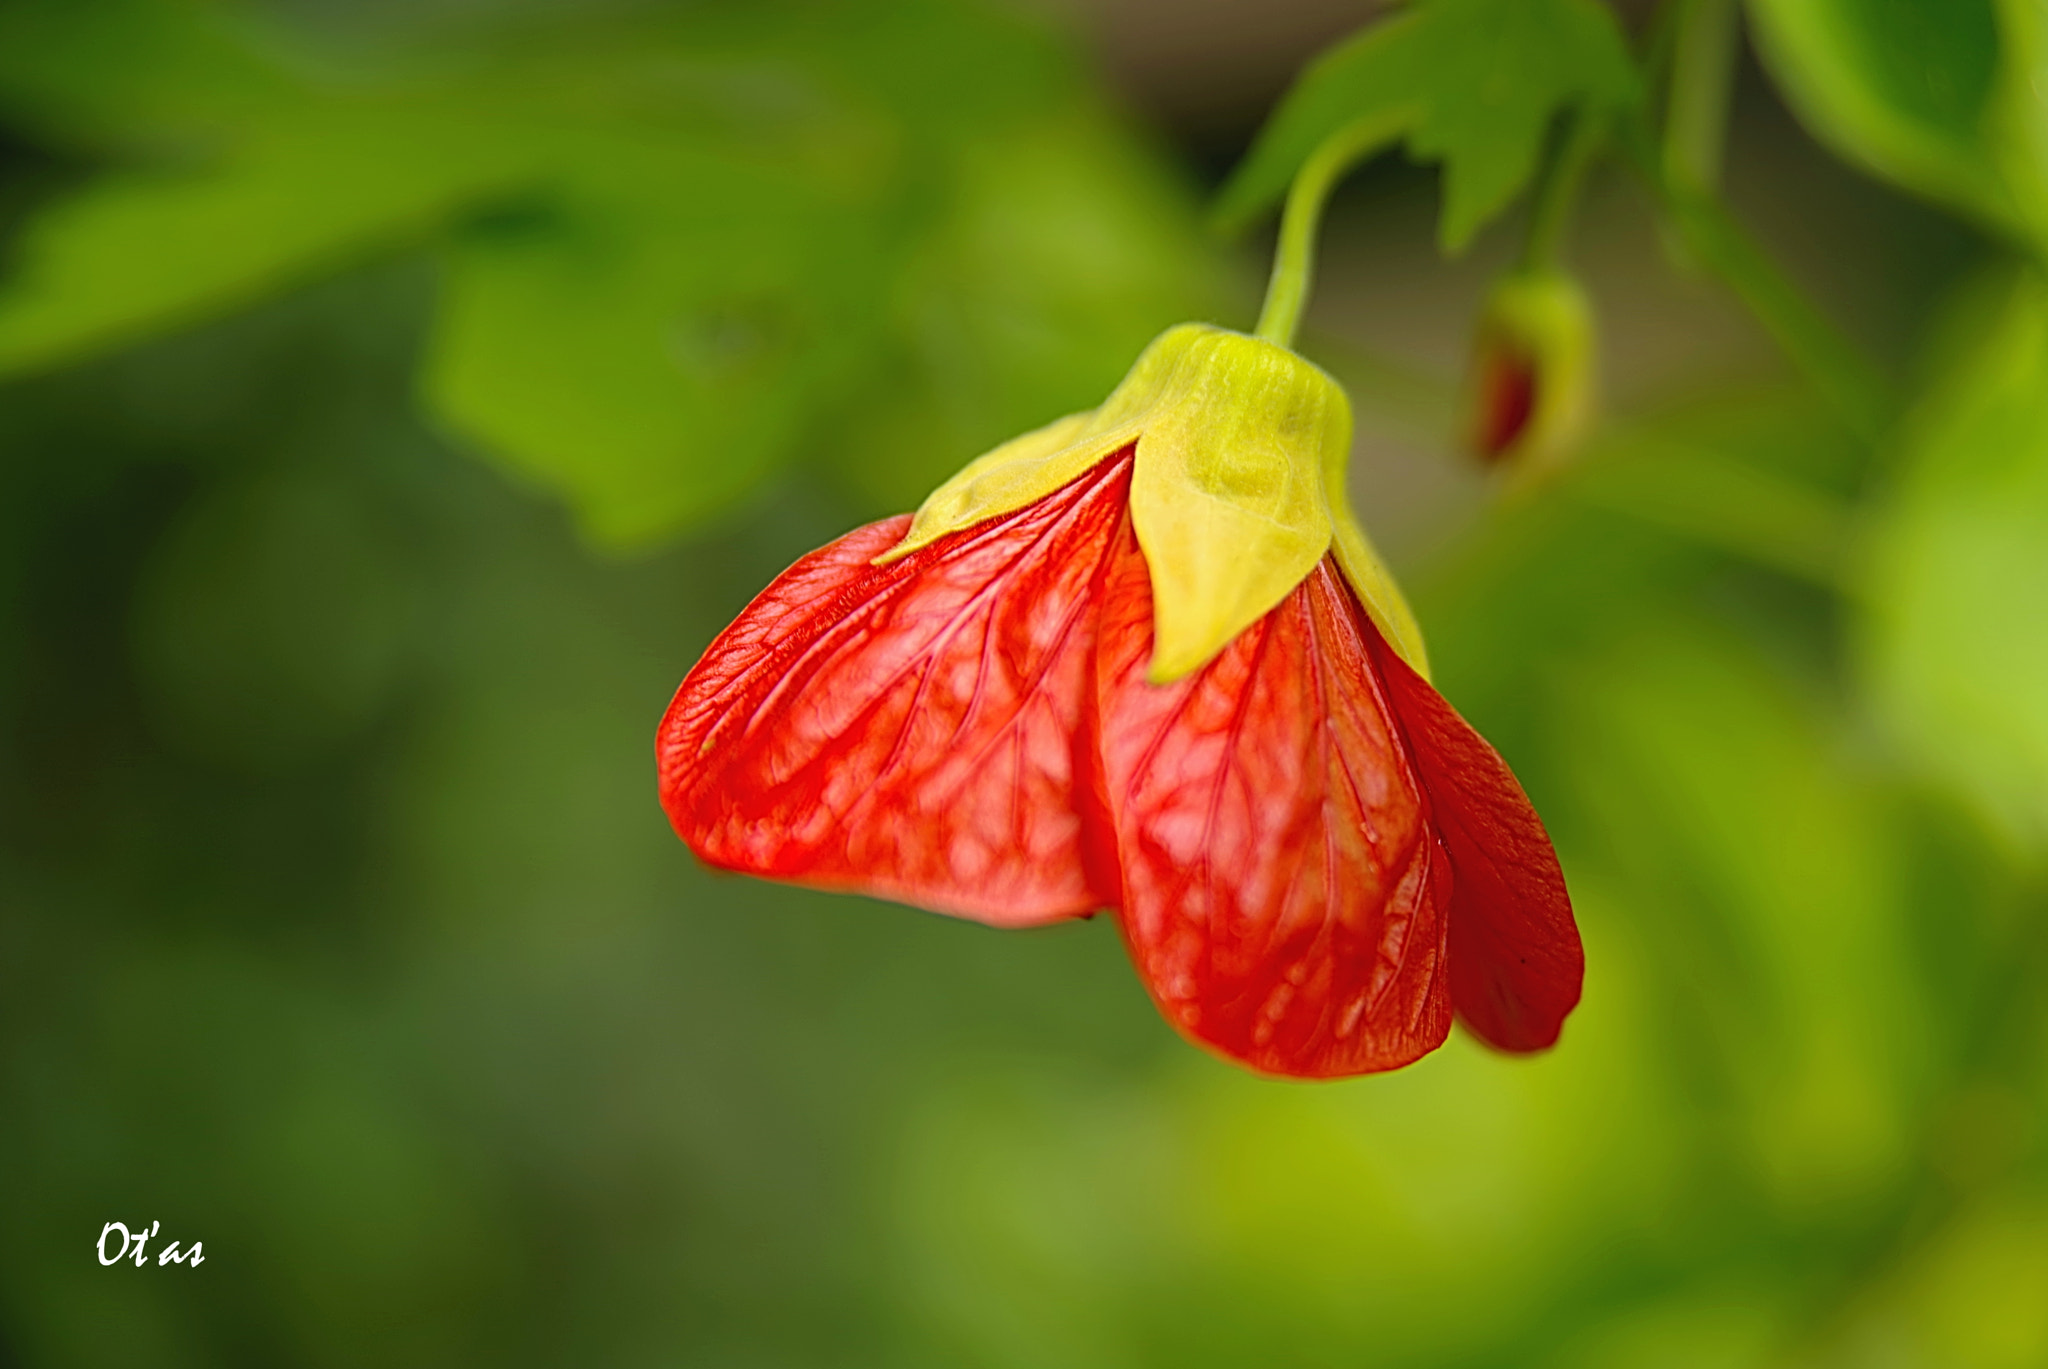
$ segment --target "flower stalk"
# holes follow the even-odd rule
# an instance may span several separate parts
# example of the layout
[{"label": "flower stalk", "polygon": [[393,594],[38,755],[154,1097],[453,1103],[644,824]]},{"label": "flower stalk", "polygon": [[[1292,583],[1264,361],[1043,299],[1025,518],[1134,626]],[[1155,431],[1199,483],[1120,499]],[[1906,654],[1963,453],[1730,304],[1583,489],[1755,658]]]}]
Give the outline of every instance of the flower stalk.
[{"label": "flower stalk", "polygon": [[1327,200],[1337,181],[1360,160],[1391,141],[1404,125],[1405,115],[1362,118],[1332,133],[1310,156],[1293,179],[1285,202],[1271,276],[1254,336],[1278,346],[1291,347],[1312,288],[1316,239]]},{"label": "flower stalk", "polygon": [[1700,193],[1711,193],[1718,187],[1738,48],[1739,18],[1735,0],[1681,0],[1675,9],[1673,42],[1662,152],[1666,179],[1672,185]]},{"label": "flower stalk", "polygon": [[1520,264],[1525,271],[1554,270],[1560,263],[1563,242],[1587,174],[1607,134],[1604,117],[1583,105],[1571,113],[1536,192]]},{"label": "flower stalk", "polygon": [[1873,441],[1886,425],[1891,411],[1882,368],[1828,319],[1727,211],[1717,192],[1740,24],[1733,0],[1679,0],[1661,15],[1651,66],[1663,69],[1667,83],[1663,127],[1655,130],[1642,114],[1623,121],[1623,147],[1661,200],[1667,222],[1685,255],[1723,282],[1858,437]]}]

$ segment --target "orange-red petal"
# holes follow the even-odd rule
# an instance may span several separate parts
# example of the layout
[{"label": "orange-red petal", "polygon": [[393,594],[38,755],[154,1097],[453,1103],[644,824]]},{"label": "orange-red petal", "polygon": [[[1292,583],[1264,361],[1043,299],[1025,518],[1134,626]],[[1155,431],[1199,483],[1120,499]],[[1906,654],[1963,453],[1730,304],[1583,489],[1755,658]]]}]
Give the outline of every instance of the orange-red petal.
[{"label": "orange-red petal", "polygon": [[1487,1043],[1507,1051],[1533,1051],[1551,1046],[1580,996],[1584,961],[1567,891],[1551,841],[1520,784],[1494,748],[1392,650],[1375,637],[1372,652],[1429,795],[1436,829],[1449,853],[1454,876],[1450,912],[1450,980],[1452,1000],[1460,1019]]},{"label": "orange-red petal", "polygon": [[1091,878],[1072,790],[1086,709],[1096,571],[1125,517],[1131,461],[1126,450],[1037,502],[954,534],[884,566],[871,563],[904,536],[905,517],[870,525],[803,559],[770,586],[710,648],[682,684],[661,727],[658,749],[662,801],[678,833],[704,861],[723,868],[829,888],[865,892],[1002,926],[1033,925],[1092,912],[1115,897]]},{"label": "orange-red petal", "polygon": [[804,559],[772,584],[710,648],[672,702],[658,741],[662,799],[678,832],[707,863],[752,874],[872,894],[1012,927],[1115,907],[1139,975],[1163,1013],[1189,1036],[1260,1071],[1305,1078],[1395,1069],[1442,1044],[1454,1010],[1481,1038],[1510,1051],[1549,1046],[1578,997],[1583,961],[1560,871],[1541,823],[1501,758],[1386,643],[1331,557],[1201,671],[1163,687],[1147,683],[1153,617],[1149,573],[1127,511],[1132,455],[1127,448],[1041,500],[876,566],[908,524],[901,518],[863,528]]},{"label": "orange-red petal", "polygon": [[1431,826],[1429,798],[1368,655],[1378,635],[1328,557],[1286,599],[1195,675],[1162,687],[1145,683],[1152,615],[1144,561],[1126,532],[1104,576],[1096,678],[1105,805],[1121,859],[1122,927],[1138,972],[1161,1011],[1187,1035],[1234,1059],[1271,1074],[1321,1078],[1390,1069],[1417,1059],[1444,1041],[1452,1019],[1446,950],[1451,865]]}]

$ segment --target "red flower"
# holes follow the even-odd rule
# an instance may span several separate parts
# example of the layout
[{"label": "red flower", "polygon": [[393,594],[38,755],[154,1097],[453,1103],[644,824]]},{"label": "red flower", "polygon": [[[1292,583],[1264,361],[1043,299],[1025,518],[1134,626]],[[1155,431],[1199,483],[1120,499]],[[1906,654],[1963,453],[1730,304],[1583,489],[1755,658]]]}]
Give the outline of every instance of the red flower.
[{"label": "red flower", "polygon": [[[1144,505],[1136,496],[1148,433],[1172,431],[1173,400],[1142,411],[1138,429],[1045,493],[923,536],[902,516],[857,530],[798,562],[741,614],[685,679],[659,731],[661,799],[678,833],[709,865],[826,888],[869,893],[1001,926],[1031,926],[1114,909],[1139,974],[1161,1011],[1188,1036],[1262,1072],[1319,1078],[1395,1068],[1442,1044],[1454,1011],[1488,1043],[1519,1052],[1551,1045],[1578,995],[1583,962],[1562,878],[1541,823],[1504,763],[1389,642],[1341,562],[1349,530],[1202,660],[1162,683],[1155,637],[1161,557],[1148,557]],[[1031,439],[1030,461],[1074,435],[1072,426]],[[1196,409],[1217,403],[1211,382]]]}]

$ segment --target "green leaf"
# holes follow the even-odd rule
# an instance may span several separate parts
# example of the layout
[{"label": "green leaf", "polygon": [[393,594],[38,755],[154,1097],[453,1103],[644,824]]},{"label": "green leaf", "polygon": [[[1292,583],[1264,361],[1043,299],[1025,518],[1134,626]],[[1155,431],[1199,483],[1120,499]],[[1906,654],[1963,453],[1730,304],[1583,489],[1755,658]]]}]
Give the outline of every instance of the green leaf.
[{"label": "green leaf", "polygon": [[40,206],[8,253],[9,272],[0,285],[0,374],[49,369],[223,314],[430,231],[460,209],[534,175],[542,139],[504,135],[505,104],[490,92],[426,82],[311,73],[285,42],[233,8],[158,0],[100,0],[90,5],[32,0],[0,11],[0,101],[37,142],[104,166],[103,173]]},{"label": "green leaf", "polygon": [[2015,275],[1978,320],[1977,334],[1955,353],[1910,420],[1898,479],[1873,524],[1862,604],[1863,658],[1872,695],[1897,738],[1929,771],[1969,798],[2003,833],[2037,850],[2048,848],[2048,613],[2048,281],[2030,271]]},{"label": "green leaf", "polygon": [[2048,103],[2039,80],[2048,45],[2034,0],[1748,0],[1755,36],[1766,65],[1806,125],[1836,152],[1904,188],[1947,204],[2003,231],[2048,244]]},{"label": "green leaf", "polygon": [[19,264],[0,287],[0,375],[51,368],[231,311],[374,252],[425,234],[461,207],[495,194],[530,171],[527,151],[517,142],[458,136],[404,106],[384,109],[274,109],[252,136],[198,169],[125,170],[99,178],[46,208],[29,226],[15,254]]},{"label": "green leaf", "polygon": [[1459,250],[1528,183],[1552,117],[1571,105],[1616,106],[1634,99],[1638,85],[1626,46],[1611,14],[1594,0],[1422,0],[1391,19],[1376,23],[1316,60],[1292,89],[1222,193],[1217,213],[1227,223],[1242,223],[1279,197],[1303,162],[1325,138],[1356,121],[1373,120],[1388,128],[1388,142],[1402,135],[1413,160],[1444,163],[1445,201],[1438,234],[1446,251]]},{"label": "green leaf", "polygon": [[1207,308],[1215,249],[1195,236],[1190,201],[1086,94],[1071,55],[1030,25],[960,0],[821,7],[799,0],[562,20],[447,53],[348,62],[235,8],[164,0],[30,1],[0,10],[0,99],[21,107],[38,141],[115,165],[31,218],[0,294],[0,374],[59,366],[228,312],[374,253],[421,241],[441,248],[444,287],[420,385],[431,408],[484,455],[568,502],[593,540],[625,546],[684,529],[724,508],[804,446],[839,455],[861,491],[909,501],[981,446],[1101,396],[1155,331]]},{"label": "green leaf", "polygon": [[2048,255],[2048,7],[2035,0],[1999,0],[2004,59],[1996,112],[1996,152],[2007,183],[2029,228],[2037,255]]},{"label": "green leaf", "polygon": [[969,460],[1015,435],[1102,402],[1152,338],[1176,322],[1221,315],[1224,296],[1217,257],[1198,228],[1193,194],[1101,111],[1086,110],[962,148],[953,167],[953,198],[902,274],[889,311],[889,366],[842,424],[829,457],[846,485],[878,512],[908,509]]},{"label": "green leaf", "polygon": [[256,27],[227,6],[205,6],[174,0],[16,0],[0,9],[0,92],[11,124],[62,146],[99,150],[160,144],[166,135],[226,127],[239,119],[268,115],[297,95],[301,84],[261,50]]},{"label": "green leaf", "polygon": [[677,148],[643,149],[595,146],[586,153],[593,164],[527,215],[489,220],[461,236],[447,252],[441,305],[421,384],[429,404],[483,452],[571,503],[586,534],[599,543],[629,547],[684,528],[727,506],[788,455],[826,397],[842,388],[866,349],[879,251],[871,214],[831,199],[783,172]]}]

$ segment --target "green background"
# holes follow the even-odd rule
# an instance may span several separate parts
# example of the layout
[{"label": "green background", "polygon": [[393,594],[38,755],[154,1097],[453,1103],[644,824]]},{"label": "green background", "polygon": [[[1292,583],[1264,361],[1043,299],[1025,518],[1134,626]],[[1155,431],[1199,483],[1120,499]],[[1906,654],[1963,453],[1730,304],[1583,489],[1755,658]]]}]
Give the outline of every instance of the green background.
[{"label": "green background", "polygon": [[[1501,489],[1457,451],[1464,340],[1488,278],[1515,250],[1513,210],[1452,263],[1434,256],[1436,171],[1385,158],[1340,197],[1303,349],[1349,384],[1362,417],[1355,499],[1411,586],[1445,692],[1508,756],[1555,834],[1587,943],[1587,997],[1552,1054],[1510,1060],[1464,1037],[1399,1074],[1313,1087],[1252,1078],[1185,1045],[1152,1013],[1106,918],[1023,934],[706,873],[672,837],[653,797],[652,732],[671,691],[714,633],[789,560],[863,520],[900,510],[986,445],[1100,398],[1154,332],[1185,317],[1248,325],[1264,246],[1211,233],[1203,209],[1279,88],[1203,106],[1218,69],[1171,58],[1176,24],[1281,29],[1286,69],[1315,49],[1278,5],[1119,10],[1121,28],[958,0],[220,5],[193,0],[0,0],[0,1365],[1411,1366],[2048,1366],[2048,286],[2042,283],[2048,24],[2033,4],[1758,0],[1735,94],[1725,194],[1879,377],[1876,427],[1733,306],[1622,151],[1593,178],[1572,252],[1601,309],[1608,406],[1576,467],[1538,489]],[[102,1267],[88,1247],[109,1220],[204,1244],[203,1266]]]}]

